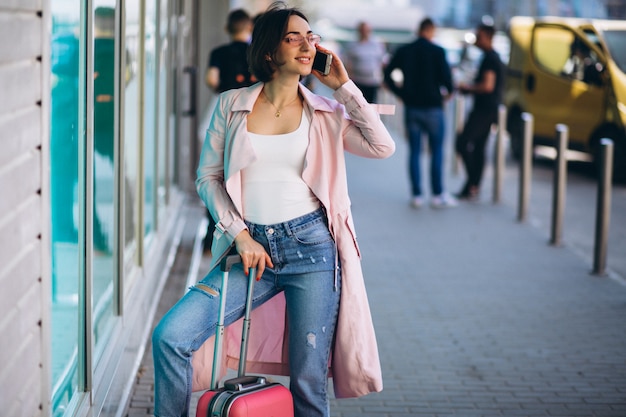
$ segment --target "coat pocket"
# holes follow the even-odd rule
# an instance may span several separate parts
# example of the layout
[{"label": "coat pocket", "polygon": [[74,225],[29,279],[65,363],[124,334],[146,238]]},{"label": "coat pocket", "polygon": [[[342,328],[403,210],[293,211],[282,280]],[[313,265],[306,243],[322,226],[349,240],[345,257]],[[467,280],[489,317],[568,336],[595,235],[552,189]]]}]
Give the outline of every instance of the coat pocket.
[{"label": "coat pocket", "polygon": [[356,251],[360,260],[361,258],[361,253],[359,245],[357,239],[356,231],[351,214],[349,212],[342,215],[342,220],[345,227],[350,234]]}]

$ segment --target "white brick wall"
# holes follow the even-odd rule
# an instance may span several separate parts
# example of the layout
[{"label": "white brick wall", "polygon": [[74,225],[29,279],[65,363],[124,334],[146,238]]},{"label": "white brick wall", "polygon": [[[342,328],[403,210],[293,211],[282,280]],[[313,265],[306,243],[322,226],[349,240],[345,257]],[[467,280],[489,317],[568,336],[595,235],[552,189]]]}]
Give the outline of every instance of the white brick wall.
[{"label": "white brick wall", "polygon": [[0,414],[8,416],[41,416],[48,407],[43,397],[47,391],[47,361],[44,357],[42,322],[46,321],[43,312],[47,309],[46,270],[42,256],[42,237],[46,236],[46,215],[43,211],[43,179],[47,164],[42,156],[42,147],[46,149],[45,105],[42,93],[45,83],[42,70],[42,58],[46,49],[43,42],[44,20],[41,16],[42,0],[0,0],[0,103],[0,356],[2,360],[0,371]]}]

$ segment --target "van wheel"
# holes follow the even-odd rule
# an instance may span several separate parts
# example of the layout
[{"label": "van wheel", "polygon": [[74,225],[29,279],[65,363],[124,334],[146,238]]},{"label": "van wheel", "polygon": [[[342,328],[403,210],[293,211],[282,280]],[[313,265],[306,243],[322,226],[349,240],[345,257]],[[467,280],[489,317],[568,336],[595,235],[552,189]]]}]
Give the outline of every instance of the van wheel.
[{"label": "van wheel", "polygon": [[518,108],[514,108],[509,112],[507,120],[507,125],[510,137],[510,141],[511,151],[513,158],[517,161],[521,160],[523,150],[523,146],[524,124],[521,116],[522,112]]},{"label": "van wheel", "polygon": [[590,143],[593,157],[593,161],[597,172],[599,173],[602,168],[600,165],[601,154],[600,156],[600,140],[604,138],[612,139],[613,143],[613,180],[622,183],[626,183],[626,134],[622,132],[616,127],[611,127],[595,133]]}]

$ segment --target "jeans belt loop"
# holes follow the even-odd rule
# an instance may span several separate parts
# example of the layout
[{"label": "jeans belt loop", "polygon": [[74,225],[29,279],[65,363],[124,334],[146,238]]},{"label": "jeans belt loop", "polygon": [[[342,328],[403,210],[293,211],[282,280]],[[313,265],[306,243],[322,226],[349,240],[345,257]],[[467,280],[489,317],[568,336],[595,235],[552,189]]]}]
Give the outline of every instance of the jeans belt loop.
[{"label": "jeans belt loop", "polygon": [[287,236],[291,237],[293,235],[289,222],[283,222],[282,224],[286,232]]}]

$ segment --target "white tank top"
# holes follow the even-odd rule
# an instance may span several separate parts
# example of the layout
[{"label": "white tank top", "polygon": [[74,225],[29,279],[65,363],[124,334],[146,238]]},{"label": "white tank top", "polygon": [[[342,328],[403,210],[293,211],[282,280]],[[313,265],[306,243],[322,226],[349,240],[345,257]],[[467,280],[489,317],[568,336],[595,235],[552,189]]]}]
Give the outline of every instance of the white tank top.
[{"label": "white tank top", "polygon": [[310,122],[303,110],[300,125],[297,130],[286,134],[274,135],[264,135],[248,132],[257,160],[242,171],[243,197],[243,215],[244,219],[253,223],[266,225],[284,222],[311,212],[319,208],[320,204],[318,200],[302,178],[306,152],[309,142],[308,138]]}]

